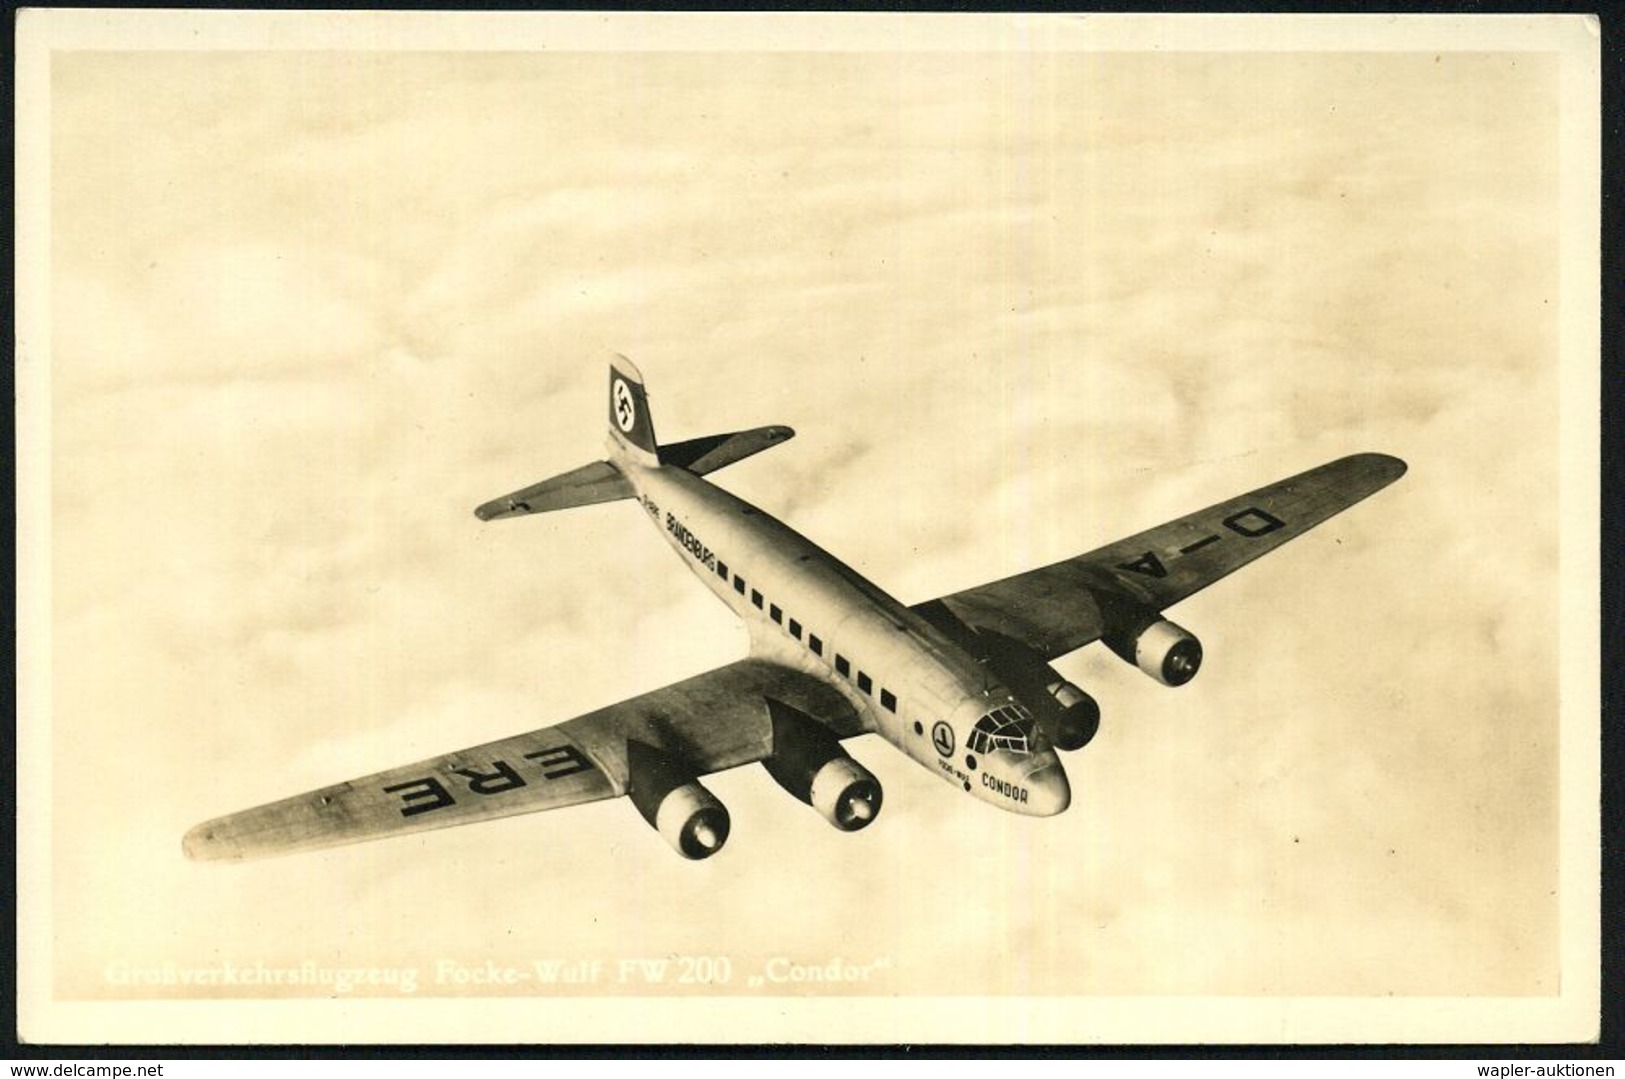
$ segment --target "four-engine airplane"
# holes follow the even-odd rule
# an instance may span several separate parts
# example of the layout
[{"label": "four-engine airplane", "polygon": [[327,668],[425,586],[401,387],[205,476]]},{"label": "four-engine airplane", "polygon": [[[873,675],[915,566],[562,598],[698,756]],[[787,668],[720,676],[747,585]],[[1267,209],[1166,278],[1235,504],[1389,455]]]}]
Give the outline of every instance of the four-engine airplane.
[{"label": "four-engine airplane", "polygon": [[881,783],[842,748],[841,740],[872,732],[969,796],[1014,813],[1048,817],[1068,808],[1071,789],[1056,750],[1078,750],[1094,736],[1101,716],[1095,700],[1052,668],[1051,661],[1097,640],[1165,686],[1184,685],[1198,672],[1203,650],[1194,635],[1163,617],[1164,610],[1400,478],[1407,466],[1395,457],[1367,452],[1337,460],[1077,557],[908,607],[779,521],[705,480],[705,475],[792,438],[789,427],[771,426],[666,445],[657,443],[642,376],[631,362],[619,357],[609,365],[609,457],[486,503],[474,511],[484,521],[624,499],[634,499],[692,572],[745,621],[750,635],[749,657],[564,723],[217,818],[187,832],[183,850],[196,859],[241,859],[402,834],[627,795],[643,818],[687,858],[706,858],[721,849],[729,834],[729,813],[699,780],[706,775],[758,761],[779,785],[843,831],[866,827],[881,809]]}]

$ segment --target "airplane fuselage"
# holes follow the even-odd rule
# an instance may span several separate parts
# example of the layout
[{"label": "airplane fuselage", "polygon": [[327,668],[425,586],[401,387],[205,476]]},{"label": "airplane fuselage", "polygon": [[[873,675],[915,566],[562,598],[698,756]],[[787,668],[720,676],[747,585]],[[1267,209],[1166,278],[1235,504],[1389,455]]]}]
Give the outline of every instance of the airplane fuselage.
[{"label": "airplane fuselage", "polygon": [[692,572],[746,623],[753,655],[810,673],[835,686],[855,707],[866,726],[933,773],[979,800],[1013,812],[1040,817],[1060,813],[1070,802],[1070,789],[1061,763],[1032,720],[1031,712],[969,651],[837,559],[777,519],[685,469],[622,462],[642,509]]}]

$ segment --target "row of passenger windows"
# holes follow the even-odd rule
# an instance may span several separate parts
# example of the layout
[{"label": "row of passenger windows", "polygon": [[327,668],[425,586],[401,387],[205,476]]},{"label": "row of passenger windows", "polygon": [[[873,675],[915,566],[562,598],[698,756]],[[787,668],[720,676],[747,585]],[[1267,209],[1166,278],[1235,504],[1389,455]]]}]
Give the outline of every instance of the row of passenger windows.
[{"label": "row of passenger windows", "polygon": [[[794,639],[804,642],[814,655],[823,657],[825,653],[824,641],[818,636],[809,632],[805,633],[802,624],[793,617],[788,618],[778,605],[766,602],[760,591],[748,588],[746,580],[736,573],[731,574],[728,565],[718,559],[715,566],[718,576],[724,580],[731,580],[734,591],[743,597],[748,592],[752,604],[759,609],[766,609],[772,621],[784,627]],[[874,683],[869,674],[859,669],[855,679],[858,690],[867,695],[873,695]],[[891,691],[882,687],[879,692],[880,703],[886,710],[897,713],[898,700]],[[835,669],[843,677],[852,680],[852,664],[844,655],[836,654],[834,658]]]}]

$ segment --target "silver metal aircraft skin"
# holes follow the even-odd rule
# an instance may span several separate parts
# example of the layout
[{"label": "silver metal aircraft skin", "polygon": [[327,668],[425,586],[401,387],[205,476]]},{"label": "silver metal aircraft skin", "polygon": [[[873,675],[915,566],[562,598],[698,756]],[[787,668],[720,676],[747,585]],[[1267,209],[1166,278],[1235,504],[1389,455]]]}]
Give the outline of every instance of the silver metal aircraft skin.
[{"label": "silver metal aircraft skin", "polygon": [[634,500],[681,559],[749,627],[749,657],[560,724],[214,819],[187,832],[182,847],[194,859],[231,860],[286,853],[530,812],[623,795],[682,855],[704,859],[723,847],[731,825],[727,810],[699,780],[706,775],[758,761],[781,786],[844,831],[866,827],[880,811],[883,791],[875,776],[845,753],[841,740],[872,732],[969,797],[1018,814],[1049,816],[1066,810],[1072,793],[1056,751],[1082,748],[1099,728],[1098,704],[1049,665],[1058,657],[1097,640],[1165,685],[1184,685],[1198,672],[1203,652],[1194,635],[1162,617],[1165,609],[1401,477],[1407,466],[1395,457],[1370,453],[1348,456],[1080,556],[908,607],[776,519],[710,483],[703,476],[793,437],[788,427],[771,426],[662,446],[656,440],[642,376],[621,356],[609,364],[609,457],[478,506],[483,521],[623,499]]}]

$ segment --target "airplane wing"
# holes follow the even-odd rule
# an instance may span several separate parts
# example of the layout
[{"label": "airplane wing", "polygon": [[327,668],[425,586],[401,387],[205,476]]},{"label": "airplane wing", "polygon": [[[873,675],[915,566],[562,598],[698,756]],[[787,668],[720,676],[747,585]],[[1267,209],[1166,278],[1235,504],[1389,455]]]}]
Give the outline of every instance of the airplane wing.
[{"label": "airplane wing", "polygon": [[865,732],[855,710],[837,690],[812,676],[761,660],[745,659],[554,726],[345,782],[205,822],[188,832],[182,844],[187,855],[200,861],[255,858],[451,826],[599,800],[629,793],[628,743],[636,740],[688,765],[701,776],[763,759],[772,753],[773,731],[768,698],[821,718],[838,738]]},{"label": "airplane wing", "polygon": [[1108,631],[1121,608],[1158,612],[1186,598],[1397,480],[1407,470],[1403,460],[1380,454],[1358,454],[1335,461],[1073,558],[914,606],[914,610],[938,624],[960,623],[1013,638],[1052,660],[1098,639]]},{"label": "airplane wing", "polygon": [[481,504],[475,510],[476,516],[485,521],[559,510],[629,498],[635,493],[630,482],[611,462],[600,460]]}]

